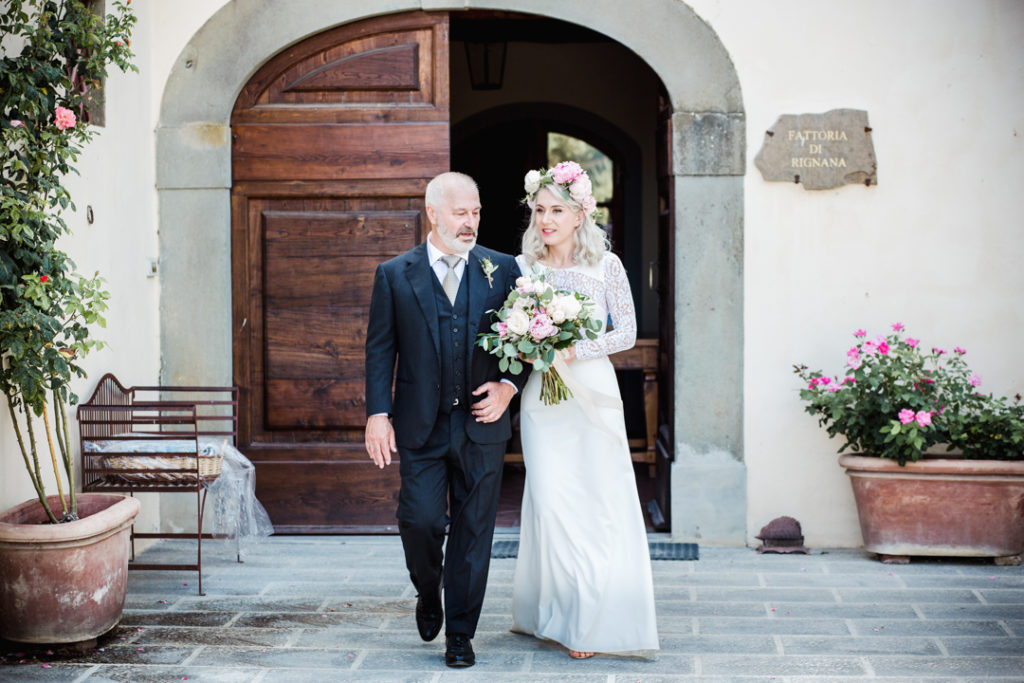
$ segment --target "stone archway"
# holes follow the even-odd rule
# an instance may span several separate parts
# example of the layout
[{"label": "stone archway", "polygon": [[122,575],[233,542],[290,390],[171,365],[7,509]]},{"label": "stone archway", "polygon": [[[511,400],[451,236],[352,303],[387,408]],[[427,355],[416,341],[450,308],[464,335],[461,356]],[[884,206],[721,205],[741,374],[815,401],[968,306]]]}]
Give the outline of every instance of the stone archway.
[{"label": "stone archway", "polygon": [[373,0],[356,5],[299,0],[287,3],[233,0],[217,11],[193,37],[177,59],[165,87],[156,134],[161,264],[161,378],[164,383],[231,382],[232,330],[230,221],[231,156],[230,115],[240,90],[262,63],[288,46],[333,26],[387,13],[414,10],[458,11],[475,8],[527,12],[585,25],[618,41],[642,57],[661,78],[673,107],[671,170],[674,182],[676,345],[672,529],[674,538],[720,544],[745,543],[746,482],[743,461],[743,175],[745,171],[745,124],[739,80],[727,52],[716,35],[688,6],[676,0],[639,0],[627,6],[617,0],[562,0],[555,16],[546,5],[528,0],[518,2]]}]

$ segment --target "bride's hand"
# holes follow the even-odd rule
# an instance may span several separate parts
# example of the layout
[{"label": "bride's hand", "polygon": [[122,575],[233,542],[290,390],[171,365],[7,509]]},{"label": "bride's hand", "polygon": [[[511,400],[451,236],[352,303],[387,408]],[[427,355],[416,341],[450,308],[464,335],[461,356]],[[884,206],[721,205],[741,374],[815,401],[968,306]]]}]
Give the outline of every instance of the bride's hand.
[{"label": "bride's hand", "polygon": [[576,355],[575,346],[573,346],[558,352],[566,364],[573,363],[576,359]]}]

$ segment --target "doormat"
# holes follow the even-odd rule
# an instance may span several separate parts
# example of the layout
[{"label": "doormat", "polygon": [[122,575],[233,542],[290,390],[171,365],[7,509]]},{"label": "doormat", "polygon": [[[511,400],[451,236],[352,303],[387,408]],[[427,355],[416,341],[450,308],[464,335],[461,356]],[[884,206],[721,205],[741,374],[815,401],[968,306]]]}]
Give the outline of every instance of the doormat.
[{"label": "doormat", "polygon": [[[671,560],[692,561],[699,560],[699,549],[697,543],[649,542],[650,560]],[[497,559],[516,558],[518,554],[519,541],[498,541],[493,543],[491,557]]]}]

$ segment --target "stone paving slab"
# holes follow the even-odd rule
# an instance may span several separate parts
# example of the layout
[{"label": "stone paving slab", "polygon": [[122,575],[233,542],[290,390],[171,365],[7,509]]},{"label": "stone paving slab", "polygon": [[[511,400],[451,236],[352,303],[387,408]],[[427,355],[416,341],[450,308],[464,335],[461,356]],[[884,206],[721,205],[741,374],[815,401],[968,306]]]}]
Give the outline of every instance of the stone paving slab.
[{"label": "stone paving slab", "polygon": [[[510,632],[514,559],[494,560],[476,639],[478,665],[468,670],[448,670],[443,664],[443,638],[424,644],[414,631],[415,594],[407,579],[400,542],[395,536],[360,537],[275,537],[246,549],[245,563],[237,564],[230,544],[204,545],[204,596],[198,596],[195,572],[131,571],[123,623],[85,653],[0,642],[0,681],[190,681],[237,682],[378,681],[383,683],[565,681],[581,683],[744,682],[825,683],[871,681],[896,683],[1024,681],[1024,567],[1001,567],[977,560],[916,561],[908,565],[884,565],[861,550],[816,551],[810,555],[760,555],[746,548],[702,548],[699,561],[657,561],[652,564],[662,650],[652,659],[600,656],[584,661],[571,660],[561,646]],[[141,554],[140,560],[174,560],[188,542],[171,540]]]}]

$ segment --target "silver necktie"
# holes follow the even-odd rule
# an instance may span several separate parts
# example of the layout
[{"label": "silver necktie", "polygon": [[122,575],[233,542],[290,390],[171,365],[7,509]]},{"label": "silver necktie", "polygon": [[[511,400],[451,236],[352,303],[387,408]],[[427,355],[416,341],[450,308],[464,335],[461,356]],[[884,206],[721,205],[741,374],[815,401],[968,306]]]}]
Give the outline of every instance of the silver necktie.
[{"label": "silver necktie", "polygon": [[454,304],[459,286],[459,280],[455,272],[455,266],[461,259],[459,255],[452,254],[442,256],[442,260],[448,265],[448,270],[443,282],[443,288],[453,306]]}]

